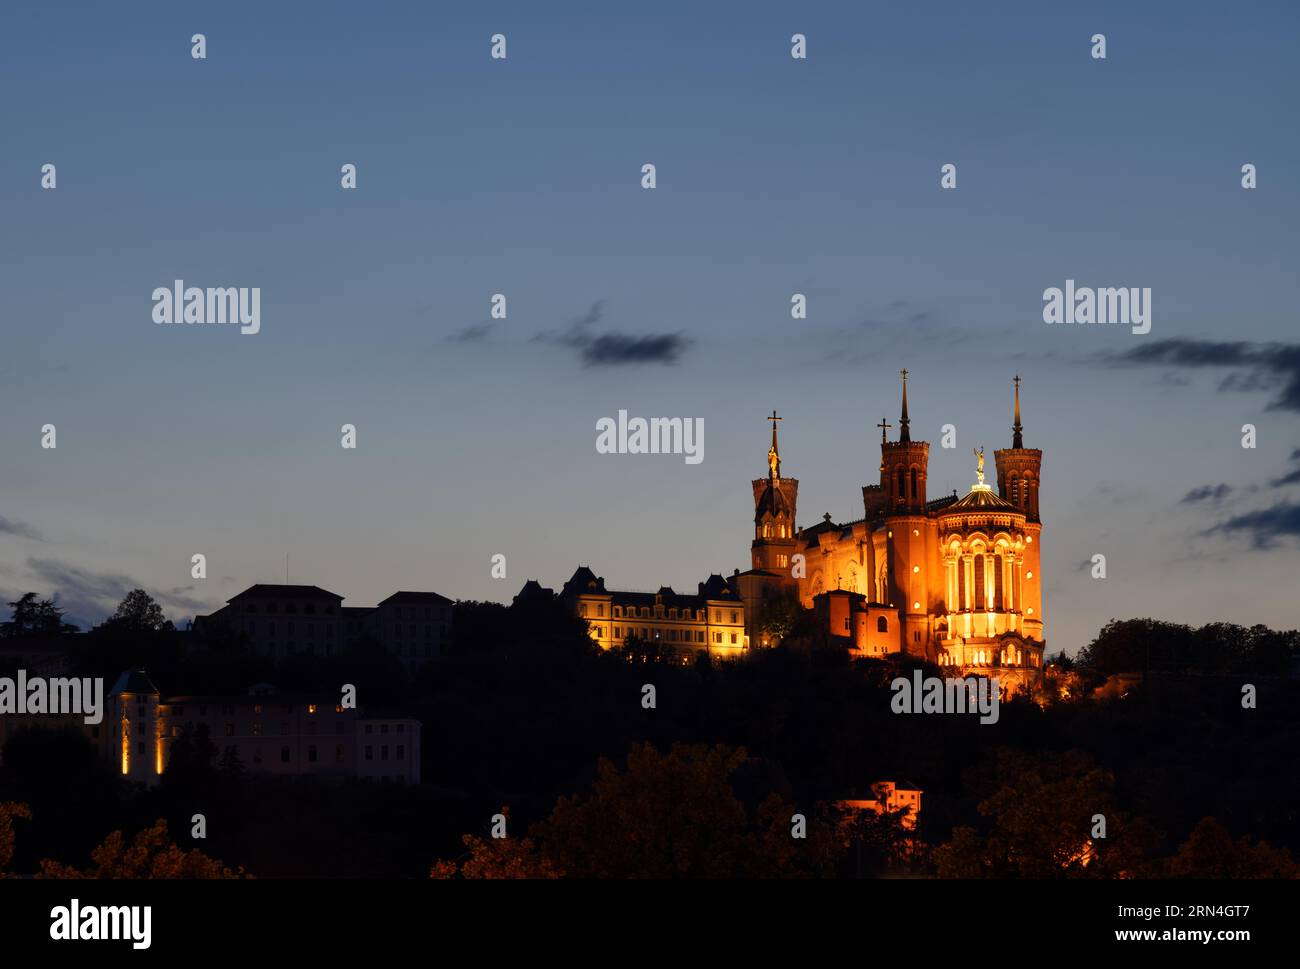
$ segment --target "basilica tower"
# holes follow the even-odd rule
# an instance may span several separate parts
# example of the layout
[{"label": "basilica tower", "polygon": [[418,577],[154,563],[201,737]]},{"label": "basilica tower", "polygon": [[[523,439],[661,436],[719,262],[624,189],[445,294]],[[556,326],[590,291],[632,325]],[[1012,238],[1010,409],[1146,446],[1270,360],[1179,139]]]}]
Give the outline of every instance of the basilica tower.
[{"label": "basilica tower", "polygon": [[791,559],[795,549],[795,520],[798,484],[797,479],[781,477],[777,422],[782,419],[774,412],[768,419],[772,422],[772,442],[768,454],[769,475],[752,481],[755,506],[754,524],[755,528],[751,549],[752,569],[789,574]]},{"label": "basilica tower", "polygon": [[1014,377],[1015,397],[1012,448],[994,451],[999,495],[1020,510],[1025,516],[1026,546],[1024,552],[1023,608],[1025,633],[1038,640],[1044,640],[1040,560],[1041,520],[1039,514],[1039,488],[1042,450],[1024,448],[1019,395],[1020,377]]},{"label": "basilica tower", "polygon": [[[938,614],[941,588],[937,559],[935,521],[927,515],[926,496],[929,443],[911,440],[907,390],[908,370],[901,370],[902,396],[898,441],[881,443],[880,489],[876,497],[881,503],[886,530],[885,555],[877,567],[884,570],[882,585],[888,591],[887,604],[898,609],[899,652],[934,658],[932,616]],[[864,488],[864,502],[869,499]]]},{"label": "basilica tower", "polygon": [[923,513],[925,509],[929,443],[911,441],[907,391],[907,370],[902,370],[902,398],[898,442],[882,441],[881,488],[885,498],[887,515],[905,512]]}]

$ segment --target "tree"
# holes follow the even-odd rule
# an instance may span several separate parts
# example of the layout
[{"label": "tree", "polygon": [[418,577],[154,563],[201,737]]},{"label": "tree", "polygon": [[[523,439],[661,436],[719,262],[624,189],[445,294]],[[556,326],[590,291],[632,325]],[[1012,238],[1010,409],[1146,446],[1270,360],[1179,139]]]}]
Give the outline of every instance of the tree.
[{"label": "tree", "polygon": [[78,632],[78,627],[63,621],[63,611],[58,608],[53,600],[38,600],[35,592],[24,593],[17,601],[9,603],[13,611],[11,620],[0,624],[0,638],[11,638],[36,635],[58,635]]},{"label": "tree", "polygon": [[1214,817],[1205,817],[1196,825],[1188,839],[1170,862],[1169,873],[1174,878],[1248,879],[1269,878],[1295,878],[1300,876],[1300,870],[1285,849],[1275,849],[1266,842],[1253,843],[1246,836],[1234,842],[1229,832]]},{"label": "tree", "polygon": [[184,795],[199,795],[209,793],[214,789],[218,774],[213,765],[218,753],[217,749],[210,739],[207,725],[202,723],[197,726],[187,723],[171,744],[168,759],[161,783],[166,791]]},{"label": "tree", "polygon": [[[502,879],[552,880],[562,877],[562,872],[540,853],[534,839],[512,837],[483,839],[473,835],[464,835],[462,843],[469,849],[468,853],[455,860],[438,860],[430,869],[430,878],[443,880],[459,878],[473,880]],[[502,813],[508,817],[509,809],[503,806]]]},{"label": "tree", "polygon": [[31,819],[31,811],[25,803],[9,802],[0,802],[0,874],[6,869],[13,857],[16,838],[12,822],[16,819]]},{"label": "tree", "polygon": [[743,748],[674,745],[667,755],[646,744],[632,747],[624,770],[602,758],[591,794],[584,797],[561,798],[549,818],[534,829],[546,857],[568,875],[579,878],[790,877],[830,874],[835,860],[835,844],[830,828],[815,819],[807,819],[807,838],[791,837],[793,808],[773,794],[751,816],[733,790],[731,778],[748,757]]},{"label": "tree", "polygon": [[794,631],[803,611],[798,598],[797,592],[793,589],[786,589],[774,594],[765,595],[761,602],[759,612],[758,628],[762,636],[762,645],[776,646]]},{"label": "tree", "polygon": [[83,870],[48,859],[42,860],[38,879],[234,879],[248,877],[242,867],[233,872],[195,848],[187,852],[169,840],[166,820],[159,819],[150,827],[138,833],[128,847],[121,831],[113,831],[92,854],[93,867]]},{"label": "tree", "polygon": [[135,589],[127,594],[107,623],[126,630],[140,632],[172,631],[175,627],[163,614],[161,607],[148,593],[141,589]]},{"label": "tree", "polygon": [[[1144,819],[1132,819],[1117,809],[1113,798],[1114,776],[1094,765],[1090,757],[1077,751],[1032,757],[1018,752],[1000,751],[996,769],[1001,781],[998,791],[978,804],[979,813],[993,820],[984,836],[970,827],[956,827],[951,840],[933,852],[940,877],[953,878],[991,877],[998,878],[1131,877],[1146,871],[1156,834]],[[1094,839],[1092,830],[1097,814],[1105,818],[1106,838]]]}]

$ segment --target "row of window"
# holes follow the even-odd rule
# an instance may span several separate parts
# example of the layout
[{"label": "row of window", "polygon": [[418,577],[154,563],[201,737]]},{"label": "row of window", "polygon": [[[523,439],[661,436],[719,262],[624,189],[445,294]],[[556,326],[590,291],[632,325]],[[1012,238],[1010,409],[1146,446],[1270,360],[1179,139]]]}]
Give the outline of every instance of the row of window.
[{"label": "row of window", "polygon": [[[672,607],[666,609],[661,605],[654,606],[653,616],[650,607],[640,607],[639,614],[637,607],[623,607],[615,605],[612,609],[612,618],[653,618],[703,622],[707,621],[707,610],[694,610]],[[594,605],[594,615],[598,618],[605,618],[605,607],[602,602]],[[730,624],[739,624],[739,610],[729,610]],[[724,614],[722,610],[714,610],[714,623],[722,623]],[[581,603],[579,607],[579,616],[588,617],[587,603]]]},{"label": "row of window", "polygon": [[[1009,647],[998,651],[997,655],[1000,666],[1014,666],[1027,665],[1035,667],[1039,665],[1036,653],[1025,654],[1020,649]],[[982,666],[992,665],[994,651],[989,649],[975,649],[970,652],[967,665]],[[960,665],[956,656],[949,653],[942,653],[939,658],[940,665],[953,666]]]},{"label": "row of window", "polygon": [[[380,761],[389,761],[389,745],[380,745]],[[405,745],[397,745],[395,752],[397,760],[406,760]],[[365,760],[370,761],[374,761],[374,747],[370,745],[365,745]]]},{"label": "row of window", "polygon": [[[409,606],[403,606],[399,607],[388,607],[395,613],[398,618],[407,619],[411,619],[418,618],[417,612],[419,607]],[[433,607],[424,607],[424,612],[423,617],[426,621],[435,619]],[[448,619],[448,610],[445,608],[440,608],[438,611],[437,619],[444,622]]]},{"label": "row of window", "polygon": [[[247,620],[245,624],[246,630],[250,637],[255,637],[257,633],[257,623],[252,620]],[[305,631],[306,638],[315,638],[316,623],[304,623],[303,627]],[[272,620],[266,623],[266,636],[273,639],[276,635],[276,622]],[[287,636],[293,638],[296,634],[296,626],[294,621],[285,622]],[[334,624],[324,625],[326,639],[334,639]]]},{"label": "row of window", "polygon": [[[652,628],[643,628],[615,626],[612,630],[614,640],[634,637],[646,642],[660,640],[667,642],[696,643],[702,644],[706,642],[704,630],[684,630],[670,629],[662,632]],[[728,636],[730,645],[738,645],[738,633],[734,632],[727,634],[714,630],[712,642],[717,645],[726,645]],[[607,627],[596,625],[593,629],[598,639],[605,639]]]},{"label": "row of window", "polygon": [[[165,707],[160,713],[161,717],[171,716],[178,717],[184,716],[186,707],[182,704],[170,706],[170,712]],[[319,704],[309,703],[305,705],[305,712],[310,715],[316,715],[319,710]],[[222,704],[221,713],[225,715],[232,715],[235,711],[234,704]],[[265,705],[261,703],[252,704],[253,714],[260,715],[264,712]],[[207,716],[208,710],[208,704],[198,704],[198,711],[200,716]],[[283,704],[284,714],[292,715],[295,708],[294,704]],[[334,710],[335,714],[344,714],[344,707],[340,704],[334,704]],[[146,709],[145,705],[139,705],[139,718],[144,718],[146,714]]]},{"label": "row of window", "polygon": [[[268,614],[277,614],[280,610],[280,604],[276,602],[270,602],[265,605],[264,612]],[[258,610],[257,604],[249,602],[243,606],[243,613],[248,614],[256,614]],[[300,611],[295,603],[286,603],[283,610],[285,614],[296,614]],[[301,612],[305,614],[310,615],[317,613],[315,604],[308,603],[303,606]],[[331,604],[322,608],[323,615],[334,615],[335,609]]]},{"label": "row of window", "polygon": [[[344,721],[335,721],[335,734],[340,735],[346,735],[348,724]],[[263,736],[263,724],[255,721],[250,727],[252,736]],[[229,737],[235,736],[235,723],[227,721],[224,725],[224,736]],[[290,722],[281,722],[281,736],[289,736],[293,734]],[[305,735],[315,736],[317,724],[309,721],[305,726]],[[173,738],[180,736],[182,727],[174,723],[169,732]],[[371,734],[375,725],[367,722],[364,727],[365,734]],[[405,733],[405,724],[395,724],[395,733]],[[380,724],[380,733],[386,735],[389,731],[389,724]],[[129,722],[125,727],[126,732],[129,736]]]},{"label": "row of window", "polygon": [[[403,635],[403,626],[399,623],[393,624],[393,634],[395,638],[401,638]],[[428,639],[433,637],[433,626],[425,624],[424,629],[424,638]],[[408,625],[409,636],[413,638],[417,636],[417,625],[413,623]],[[447,633],[445,624],[439,627],[439,634],[440,638],[445,638]]]}]

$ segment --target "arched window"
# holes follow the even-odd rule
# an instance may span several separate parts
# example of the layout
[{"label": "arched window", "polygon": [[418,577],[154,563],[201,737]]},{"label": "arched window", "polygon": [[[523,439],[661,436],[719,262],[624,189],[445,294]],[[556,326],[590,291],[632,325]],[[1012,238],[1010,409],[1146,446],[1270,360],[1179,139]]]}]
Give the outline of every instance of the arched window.
[{"label": "arched window", "polygon": [[974,609],[979,610],[985,609],[985,557],[982,553],[976,555],[974,561]]},{"label": "arched window", "polygon": [[968,591],[966,577],[965,556],[958,556],[957,561],[957,580],[959,595],[959,611],[966,611],[969,607]]},{"label": "arched window", "polygon": [[877,631],[883,633],[888,632],[888,622],[886,616],[879,616],[877,622]]},{"label": "arched window", "polygon": [[1003,556],[999,554],[994,557],[994,567],[995,571],[994,580],[994,597],[995,611],[1004,611],[1004,590],[1003,586],[1004,580],[1003,561]]},{"label": "arched window", "polygon": [[897,485],[896,496],[899,502],[904,501],[905,495],[905,474],[904,469],[900,467],[897,471]]},{"label": "arched window", "polygon": [[911,498],[916,499],[918,495],[918,473],[916,468],[912,468],[910,474]]}]

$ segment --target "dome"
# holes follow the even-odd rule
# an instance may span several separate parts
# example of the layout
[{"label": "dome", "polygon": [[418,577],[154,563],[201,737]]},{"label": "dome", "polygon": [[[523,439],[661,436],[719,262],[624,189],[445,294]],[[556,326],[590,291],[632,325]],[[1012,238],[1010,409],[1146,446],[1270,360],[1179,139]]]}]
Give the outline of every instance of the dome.
[{"label": "dome", "polygon": [[976,485],[963,497],[942,510],[941,517],[973,511],[998,510],[1020,513],[1020,509],[1015,505],[999,496],[988,486],[982,486]]}]

